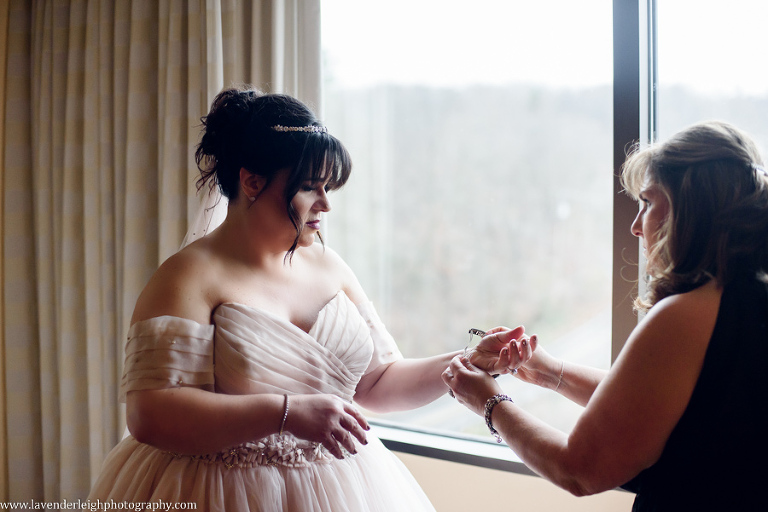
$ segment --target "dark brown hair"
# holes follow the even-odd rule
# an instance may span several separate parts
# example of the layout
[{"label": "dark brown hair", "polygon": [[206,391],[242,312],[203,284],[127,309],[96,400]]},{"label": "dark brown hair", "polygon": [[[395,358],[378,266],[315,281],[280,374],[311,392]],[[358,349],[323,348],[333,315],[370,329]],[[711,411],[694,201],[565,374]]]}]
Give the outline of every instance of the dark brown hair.
[{"label": "dark brown hair", "polygon": [[268,186],[280,170],[289,169],[289,175],[285,189],[286,212],[296,228],[297,234],[289,255],[296,249],[302,226],[291,202],[303,183],[327,181],[327,190],[335,190],[342,187],[350,176],[352,165],[350,156],[341,141],[324,131],[274,131],[274,126],[301,127],[322,126],[311,110],[299,100],[283,94],[265,94],[251,88],[243,87],[226,89],[217,95],[208,114],[201,119],[203,127],[201,139],[194,156],[200,173],[197,183],[198,190],[207,185],[211,187],[218,186],[222,194],[230,200],[236,200],[240,193],[239,177],[241,168],[265,178]]},{"label": "dark brown hair", "polygon": [[725,286],[739,275],[763,275],[768,269],[768,178],[762,168],[763,162],[756,145],[746,134],[729,124],[717,120],[694,125],[678,133],[665,142],[642,150],[635,147],[623,166],[622,183],[626,191],[637,199],[640,193],[651,184],[657,184],[669,200],[670,210],[660,229],[658,241],[649,251],[648,259],[655,262],[649,272],[648,296],[636,299],[636,309],[646,310],[667,296],[692,290],[715,278],[720,286]]}]

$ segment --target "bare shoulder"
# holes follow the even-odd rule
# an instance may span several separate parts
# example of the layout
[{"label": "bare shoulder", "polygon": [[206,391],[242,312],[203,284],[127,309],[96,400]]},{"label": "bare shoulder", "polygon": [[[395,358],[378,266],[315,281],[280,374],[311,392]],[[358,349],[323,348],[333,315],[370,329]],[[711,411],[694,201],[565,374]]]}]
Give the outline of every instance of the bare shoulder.
[{"label": "bare shoulder", "polygon": [[716,322],[722,291],[713,281],[693,291],[668,297],[658,302],[632,332],[616,361],[589,401],[586,410],[575,426],[570,440],[598,458],[605,471],[605,485],[613,486],[621,484],[658,460],[670,435],[686,408],[697,382]]},{"label": "bare shoulder", "polygon": [[639,362],[653,363],[654,369],[658,370],[665,365],[659,361],[663,359],[670,364],[684,364],[692,372],[689,378],[696,378],[706,350],[717,320],[722,290],[715,282],[712,281],[692,291],[667,297],[656,304],[634,330],[629,339],[617,362],[621,368],[624,359]]},{"label": "bare shoulder", "polygon": [[661,328],[674,331],[688,331],[695,334],[706,335],[707,342],[716,321],[722,295],[722,287],[721,289],[714,280],[689,292],[670,296],[660,301],[653,307],[639,327]]},{"label": "bare shoulder", "polygon": [[209,324],[212,307],[210,293],[211,285],[215,280],[215,265],[211,265],[215,259],[204,243],[195,243],[176,253],[163,262],[153,275],[138,298],[131,322],[133,323],[150,318],[166,315],[190,319],[202,324]]},{"label": "bare shoulder", "polygon": [[650,400],[662,418],[666,412],[670,427],[674,425],[686,406],[697,381],[712,334],[716,323],[722,291],[715,282],[710,282],[690,292],[674,295],[659,301],[633,331],[606,379],[607,383],[616,384],[613,391],[618,391],[619,401],[636,404]]},{"label": "bare shoulder", "polygon": [[333,279],[338,283],[338,287],[345,292],[350,299],[356,304],[367,302],[367,297],[354,272],[350,267],[336,251],[329,247],[316,243],[309,247],[303,249],[302,254],[308,263],[318,271]]}]

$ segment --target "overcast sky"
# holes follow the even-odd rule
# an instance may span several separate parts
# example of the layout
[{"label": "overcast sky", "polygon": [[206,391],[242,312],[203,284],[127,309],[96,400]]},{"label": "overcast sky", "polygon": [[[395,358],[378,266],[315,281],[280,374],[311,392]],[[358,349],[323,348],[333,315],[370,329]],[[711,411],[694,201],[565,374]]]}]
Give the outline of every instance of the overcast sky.
[{"label": "overcast sky", "polygon": [[[533,83],[555,86],[584,86],[610,84],[612,77],[612,0],[561,0],[541,1],[519,0],[390,0],[383,2],[369,0],[322,0],[323,28],[326,74],[335,81],[352,87],[387,82],[434,85]],[[758,0],[658,0],[659,48],[659,75],[664,85],[685,84],[704,92],[768,93],[768,29],[768,1]]]}]

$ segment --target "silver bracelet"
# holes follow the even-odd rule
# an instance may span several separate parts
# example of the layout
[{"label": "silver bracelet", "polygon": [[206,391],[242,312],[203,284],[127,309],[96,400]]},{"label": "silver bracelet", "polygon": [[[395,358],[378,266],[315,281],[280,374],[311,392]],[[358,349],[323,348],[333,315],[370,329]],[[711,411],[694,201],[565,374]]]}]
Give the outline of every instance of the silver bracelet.
[{"label": "silver bracelet", "polygon": [[287,394],[284,394],[284,411],[282,419],[279,430],[279,435],[282,435],[284,430],[285,425],[288,414],[289,408],[289,398]]},{"label": "silver bracelet", "polygon": [[562,360],[561,363],[561,370],[558,382],[554,390],[556,392],[557,392],[562,382],[563,377],[564,373],[564,360]]},{"label": "silver bracelet", "polygon": [[501,443],[502,441],[501,437],[497,431],[494,427],[491,420],[491,415],[494,407],[499,403],[503,401],[509,401],[513,403],[515,402],[508,395],[504,394],[498,394],[493,396],[486,401],[485,408],[485,418],[486,424],[491,433],[496,439],[497,443]]}]

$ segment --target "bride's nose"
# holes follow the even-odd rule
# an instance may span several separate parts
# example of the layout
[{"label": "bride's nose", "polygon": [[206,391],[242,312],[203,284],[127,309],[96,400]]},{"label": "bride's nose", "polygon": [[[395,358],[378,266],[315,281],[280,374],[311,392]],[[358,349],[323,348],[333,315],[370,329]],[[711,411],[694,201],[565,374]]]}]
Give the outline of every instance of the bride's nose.
[{"label": "bride's nose", "polygon": [[323,189],[322,195],[315,204],[316,209],[323,212],[329,212],[331,209],[331,204],[327,192]]}]

